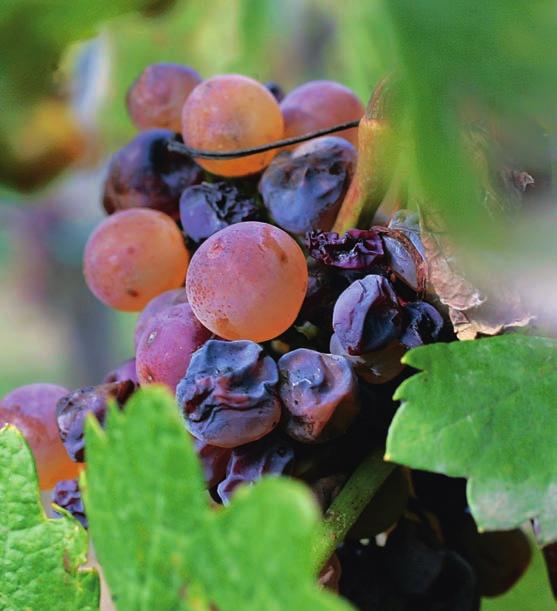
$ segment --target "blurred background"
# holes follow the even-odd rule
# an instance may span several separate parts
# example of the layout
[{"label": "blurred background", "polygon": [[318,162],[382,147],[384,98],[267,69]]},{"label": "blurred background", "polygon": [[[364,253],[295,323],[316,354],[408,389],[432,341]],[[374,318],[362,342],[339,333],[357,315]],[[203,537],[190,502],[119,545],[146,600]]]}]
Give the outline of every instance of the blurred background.
[{"label": "blurred background", "polygon": [[[2,54],[0,70],[0,92],[11,94],[15,73],[21,93],[34,92],[29,109],[0,118],[0,396],[16,386],[37,381],[57,383],[72,389],[99,382],[110,369],[132,355],[135,315],[118,313],[105,307],[87,291],[81,272],[83,246],[92,228],[103,216],[99,197],[106,164],[111,153],[126,142],[135,131],[125,111],[125,95],[130,84],[146,65],[163,60],[191,65],[204,77],[227,72],[240,72],[264,82],[272,79],[288,90],[305,81],[323,78],[338,81],[352,88],[366,102],[376,81],[384,72],[387,27],[377,2],[321,0],[192,0],[171,2],[156,0],[152,2],[116,2],[117,10],[98,16],[100,27],[85,26],[88,8],[83,5],[79,28],[68,18],[68,43],[75,37],[85,40],[52,51],[57,63],[56,76],[63,84],[55,93],[39,91],[52,42],[60,32],[54,13],[45,12],[39,38],[22,55],[32,73],[27,73],[19,63],[22,49],[14,31],[15,10],[0,9],[0,34],[13,56]],[[508,595],[485,603],[484,610],[520,611],[554,609],[539,553],[526,578]],[[47,27],[52,16],[52,33]]]}]

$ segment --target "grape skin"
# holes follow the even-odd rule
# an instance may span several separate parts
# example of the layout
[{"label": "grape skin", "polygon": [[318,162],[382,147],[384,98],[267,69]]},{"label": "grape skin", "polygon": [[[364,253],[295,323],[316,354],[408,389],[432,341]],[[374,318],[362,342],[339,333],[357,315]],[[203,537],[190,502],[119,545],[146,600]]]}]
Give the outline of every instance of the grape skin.
[{"label": "grape skin", "polygon": [[[348,88],[336,82],[324,80],[316,80],[307,82],[289,92],[282,101],[280,106],[284,119],[284,130],[285,138],[302,135],[349,121],[361,119],[365,111],[365,107],[353,92]],[[358,143],[358,133],[356,128],[338,132],[336,136],[346,138],[356,147]]]},{"label": "grape skin", "polygon": [[128,90],[126,101],[129,114],[133,122],[139,129],[157,128],[166,128],[178,133],[181,129],[181,114],[184,103],[191,92],[202,80],[198,72],[190,67],[171,63],[156,63],[146,67]]},{"label": "grape skin", "polygon": [[139,311],[155,296],[166,290],[179,287],[183,284],[189,260],[189,255],[180,232],[174,222],[166,215],[156,211],[144,209],[131,209],[108,217],[93,231],[86,245],[84,255],[84,272],[86,283],[95,296],[108,306],[124,311]]},{"label": "grape skin", "polygon": [[165,384],[174,393],[178,383],[186,373],[192,354],[212,337],[212,333],[201,324],[194,315],[189,304],[182,303],[170,307],[149,319],[137,347],[136,358],[137,375],[141,385],[156,383]]},{"label": "grape skin", "polygon": [[188,302],[186,289],[181,287],[176,289],[172,289],[159,294],[151,300],[145,307],[138,318],[136,324],[134,337],[135,347],[137,349],[139,342],[151,318],[159,314],[172,306]]},{"label": "grape skin", "polygon": [[16,388],[3,397],[0,401],[0,428],[5,424],[15,425],[20,430],[30,446],[35,459],[39,478],[39,485],[42,490],[47,490],[53,487],[58,480],[75,478],[79,472],[79,467],[71,461],[59,437],[56,419],[56,404],[58,400],[69,392],[66,388],[52,384],[37,383]]},{"label": "grape skin", "polygon": [[280,229],[268,224],[250,221],[236,224],[219,231],[204,242],[194,254],[188,272],[186,286],[189,302],[196,316],[202,324],[219,336],[229,340],[244,339],[260,342],[277,337],[292,325],[300,309],[305,296],[308,277],[307,265],[302,250],[290,236]]},{"label": "grape skin", "polygon": [[[218,152],[230,151],[267,144],[282,138],[284,129],[280,107],[274,97],[263,85],[252,79],[241,75],[230,74],[213,77],[203,82],[194,89],[184,104],[182,115],[182,133],[184,141],[188,147]],[[242,176],[259,172],[268,165],[276,152],[273,150],[236,159],[224,160],[195,159],[207,171],[222,176]]]}]

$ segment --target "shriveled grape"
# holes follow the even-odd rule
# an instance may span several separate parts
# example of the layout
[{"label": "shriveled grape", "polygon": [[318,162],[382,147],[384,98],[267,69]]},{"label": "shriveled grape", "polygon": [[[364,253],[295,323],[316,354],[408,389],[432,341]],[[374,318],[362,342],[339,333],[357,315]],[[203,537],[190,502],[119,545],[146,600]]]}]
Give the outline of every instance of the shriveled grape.
[{"label": "shriveled grape", "polygon": [[[289,92],[282,101],[280,106],[283,114],[285,137],[289,137],[306,134],[316,130],[327,128],[348,121],[361,119],[365,110],[364,106],[354,93],[348,88],[336,82],[324,80],[318,80],[305,83]],[[357,129],[351,129],[340,132],[336,135],[347,139],[356,147],[358,142]]]},{"label": "shriveled grape", "polygon": [[294,451],[290,443],[279,435],[274,434],[249,444],[236,448],[232,452],[225,478],[219,485],[217,489],[218,495],[225,504],[230,502],[232,496],[237,487],[242,484],[252,484],[265,475],[280,475],[289,473],[294,459]]},{"label": "shriveled grape", "polygon": [[[52,502],[68,512],[81,523],[84,528],[88,528],[88,521],[86,515],[81,493],[79,486],[78,481],[74,479],[58,481],[52,493]],[[55,511],[55,515],[62,515]]]},{"label": "shriveled grape", "polygon": [[176,388],[176,396],[183,413],[187,427],[194,436],[209,444],[227,448],[242,445],[258,439],[270,432],[278,424],[280,417],[280,403],[275,393],[278,380],[277,366],[271,357],[267,356],[259,345],[249,341],[226,342],[219,340],[209,340],[192,356],[186,375]]},{"label": "shriveled grape", "polygon": [[310,254],[315,260],[332,267],[349,270],[364,270],[381,261],[384,253],[382,240],[375,230],[363,230],[353,229],[348,231],[342,236],[335,232],[321,231],[310,231],[306,237],[306,243]]},{"label": "shriveled grape", "polygon": [[[299,156],[291,156],[287,153],[283,153],[276,157],[263,174],[259,188],[264,204],[275,223],[287,231],[301,235],[316,229],[328,231],[333,225],[345,194],[349,186],[353,171],[354,159],[350,159],[345,155],[344,148],[334,142],[329,146],[323,146],[318,150]],[[345,141],[347,148],[350,144]]]},{"label": "shriveled grape", "polygon": [[176,219],[179,215],[179,201],[181,193],[187,187],[202,181],[202,170],[190,157],[170,151],[168,147],[169,143],[182,140],[176,133],[163,129],[151,129],[139,134],[126,145],[114,154],[110,162],[106,179],[104,184],[103,205],[108,214],[134,208],[147,208],[163,212]]},{"label": "shriveled grape", "polygon": [[[184,141],[189,147],[217,152],[230,151],[267,144],[282,138],[284,129],[281,111],[277,102],[269,90],[255,80],[241,75],[230,74],[213,77],[203,82],[194,89],[184,104],[182,116],[182,132]],[[275,152],[271,151],[228,160],[197,159],[198,163],[206,170],[215,174],[225,176],[241,176],[259,172],[269,164]]]},{"label": "shriveled grape", "polygon": [[126,101],[129,114],[133,122],[140,129],[157,128],[165,128],[177,132],[181,132],[181,114],[184,103],[191,92],[202,80],[198,72],[187,66],[171,63],[156,63],[146,67],[128,91]]},{"label": "shriveled grape", "polygon": [[56,419],[56,402],[70,391],[65,388],[57,385],[40,383],[27,385],[14,389],[0,400],[0,428],[5,424],[15,425],[23,434],[33,453],[38,471],[40,488],[44,490],[52,488],[58,480],[76,477],[79,471],[79,467],[71,461],[59,437]]},{"label": "shriveled grape", "polygon": [[81,388],[66,394],[58,400],[56,407],[56,419],[59,435],[71,459],[77,462],[85,462],[85,440],[84,435],[85,419],[89,413],[93,414],[100,424],[103,425],[109,400],[114,400],[121,408],[136,388],[132,381],[115,382]]},{"label": "shriveled grape", "polygon": [[194,443],[197,454],[202,466],[207,488],[211,488],[215,486],[224,479],[228,463],[231,453],[231,449],[211,445],[199,439],[194,438]]},{"label": "shriveled grape", "polygon": [[291,237],[280,229],[268,224],[250,221],[236,224],[219,231],[204,242],[194,254],[188,272],[186,285],[189,302],[196,316],[203,324],[217,335],[226,339],[248,339],[259,342],[275,338],[292,325],[301,307],[305,295],[308,275],[305,258],[301,249]]},{"label": "shriveled grape", "polygon": [[356,378],[348,361],[342,356],[323,354],[313,350],[301,348],[288,353],[281,357],[278,363],[280,378],[279,394],[286,411],[285,431],[293,438],[299,441],[308,443],[323,442],[343,434],[348,428],[357,414],[359,409]]},{"label": "shriveled grape", "polygon": [[331,135],[318,137],[300,144],[292,151],[292,157],[297,158],[309,154],[322,153],[334,150],[336,154],[347,164],[354,168],[357,161],[357,151],[354,145],[350,141],[338,136]]},{"label": "shriveled grape", "polygon": [[172,306],[184,303],[188,303],[186,290],[183,286],[179,288],[167,290],[161,293],[149,301],[138,318],[136,324],[134,338],[136,349],[147,325],[151,318]]},{"label": "shriveled grape", "polygon": [[140,384],[161,383],[167,385],[173,393],[178,383],[186,373],[192,354],[212,337],[212,333],[203,326],[194,315],[189,303],[180,303],[165,309],[147,321],[144,332],[139,340],[136,353],[136,365],[138,377]]},{"label": "shriveled grape", "polygon": [[154,297],[164,291],[181,286],[184,281],[189,259],[189,255],[180,232],[175,223],[166,215],[157,211],[142,209],[131,209],[108,217],[97,227],[88,240],[84,254],[84,273],[87,284],[96,297],[108,306],[125,311],[139,311]]},{"label": "shriveled grape", "polygon": [[220,181],[212,183],[204,183],[190,187],[184,190],[180,199],[180,217],[184,233],[195,242],[201,242],[218,231],[232,224],[244,221],[257,220],[261,215],[255,197],[248,195],[244,195],[238,187],[228,182]]}]

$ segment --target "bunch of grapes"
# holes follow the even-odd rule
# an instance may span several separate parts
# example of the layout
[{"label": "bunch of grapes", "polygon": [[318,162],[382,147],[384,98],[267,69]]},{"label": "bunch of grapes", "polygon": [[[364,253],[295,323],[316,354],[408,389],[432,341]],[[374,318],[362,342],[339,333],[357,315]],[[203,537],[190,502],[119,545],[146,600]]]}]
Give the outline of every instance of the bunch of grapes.
[{"label": "bunch of grapes", "polygon": [[[103,426],[109,399],[121,408],[140,385],[163,384],[173,393],[204,470],[208,490],[217,503],[229,503],[239,485],[249,485],[264,475],[290,475],[308,484],[324,512],[362,459],[382,444],[397,406],[391,394],[408,372],[400,361],[406,350],[427,343],[455,339],[445,316],[426,294],[424,253],[415,216],[401,209],[387,223],[351,229],[342,235],[331,231],[358,165],[357,129],[340,131],[337,135],[311,138],[312,132],[362,118],[365,109],[353,92],[336,82],[309,82],[285,95],[276,84],[265,85],[243,75],[222,75],[203,80],[193,69],[173,64],[148,66],[129,90],[126,103],[139,135],[111,157],[104,187],[103,204],[107,216],[91,234],[84,253],[84,274],[88,287],[107,307],[140,313],[135,330],[135,355],[93,386],[72,391],[47,384],[30,385],[9,393],[0,401],[0,421],[20,426],[35,453],[42,489],[55,488],[53,500],[87,524],[76,478],[85,461],[84,418],[91,412]],[[496,541],[478,533],[468,512],[462,481],[398,469],[387,479],[321,573],[320,583],[348,597],[362,609],[478,609],[480,594],[498,594],[512,585],[528,564],[529,548],[520,531],[505,534]],[[272,148],[281,138],[310,135],[303,144]],[[378,547],[375,537],[387,532],[386,545]],[[490,560],[493,546],[499,549],[497,567]]]}]

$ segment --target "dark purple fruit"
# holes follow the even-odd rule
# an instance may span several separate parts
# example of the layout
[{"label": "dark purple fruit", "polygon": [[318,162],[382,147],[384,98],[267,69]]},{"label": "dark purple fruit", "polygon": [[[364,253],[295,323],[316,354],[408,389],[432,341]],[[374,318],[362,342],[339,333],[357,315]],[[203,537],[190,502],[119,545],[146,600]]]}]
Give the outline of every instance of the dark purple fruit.
[{"label": "dark purple fruit", "polygon": [[140,133],[130,142],[114,154],[110,162],[104,187],[103,206],[108,214],[132,208],[147,208],[163,212],[176,219],[179,215],[179,202],[182,191],[186,188],[201,181],[202,177],[202,170],[191,158],[168,150],[169,142],[181,141],[180,137],[172,131],[164,129],[150,129]]},{"label": "dark purple fruit", "polygon": [[306,237],[306,241],[309,253],[314,259],[326,265],[347,270],[364,270],[379,262],[384,254],[382,241],[378,233],[373,230],[363,230],[353,229],[346,232],[342,237],[337,233],[333,232],[317,231],[310,232]]},{"label": "dark purple fruit", "polygon": [[229,341],[209,340],[193,354],[185,376],[177,385],[176,396],[183,413],[188,430],[196,437],[211,445],[233,448],[257,440],[271,431],[280,421],[280,403],[276,395],[278,380],[278,369],[273,359],[265,354],[260,345],[248,340]]},{"label": "dark purple fruit", "polygon": [[[88,528],[88,522],[79,486],[77,480],[73,479],[69,480],[62,480],[57,483],[52,494],[52,502],[67,511],[81,523],[84,528]],[[55,509],[55,514],[62,516]]]}]

